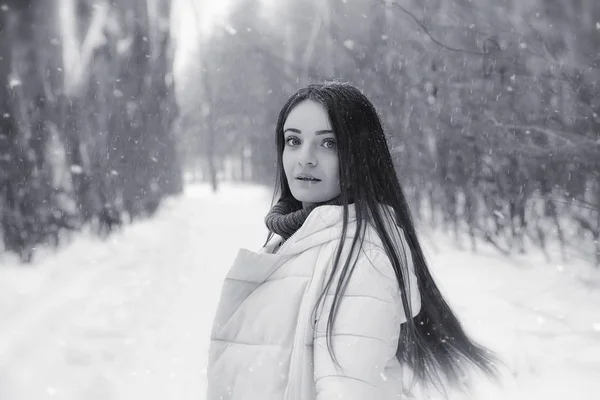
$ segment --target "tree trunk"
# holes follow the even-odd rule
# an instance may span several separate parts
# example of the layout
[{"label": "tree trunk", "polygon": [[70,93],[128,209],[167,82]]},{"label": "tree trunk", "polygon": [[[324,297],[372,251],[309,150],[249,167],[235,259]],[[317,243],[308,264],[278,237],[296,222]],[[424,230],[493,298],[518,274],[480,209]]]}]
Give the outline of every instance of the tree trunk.
[{"label": "tree trunk", "polygon": [[600,268],[600,178],[597,178],[596,185],[596,230],[594,236],[594,243],[596,247],[596,268]]},{"label": "tree trunk", "polygon": [[63,139],[67,161],[67,166],[70,172],[73,186],[73,192],[79,214],[84,221],[87,221],[93,212],[90,201],[91,191],[91,186],[89,172],[89,165],[85,161],[82,152],[83,145],[82,140],[85,115],[82,109],[85,107],[84,100],[80,98],[68,98],[65,96],[61,96],[60,103]]},{"label": "tree trunk", "polygon": [[43,81],[44,77],[40,72],[40,43],[44,38],[45,21],[40,12],[44,6],[34,1],[20,1],[7,4],[9,7],[0,11],[0,116],[0,199],[1,231],[5,250],[17,252],[25,262],[31,261],[36,244],[44,241],[47,233],[45,229],[47,222],[52,195],[48,183],[52,170],[45,163],[45,149],[48,136],[45,122],[47,101]]},{"label": "tree trunk", "polygon": [[18,128],[12,102],[13,98],[10,88],[12,57],[12,44],[18,17],[14,15],[14,10],[0,11],[0,214],[1,220],[0,227],[5,250],[12,251],[19,251],[23,246],[20,230],[22,222],[16,206],[18,192],[14,186],[14,182],[20,181],[22,177],[18,176],[19,171],[17,163],[23,156],[17,143]]},{"label": "tree trunk", "polygon": [[156,22],[157,38],[155,65],[153,69],[153,88],[159,102],[159,109],[157,114],[160,118],[158,125],[161,130],[158,134],[159,143],[157,181],[161,192],[165,195],[171,195],[179,193],[183,190],[183,180],[181,166],[177,150],[173,129],[173,124],[178,114],[175,92],[173,69],[173,52],[170,39],[170,29],[163,28],[168,25],[171,7],[170,1],[160,0],[158,4],[158,18]]}]

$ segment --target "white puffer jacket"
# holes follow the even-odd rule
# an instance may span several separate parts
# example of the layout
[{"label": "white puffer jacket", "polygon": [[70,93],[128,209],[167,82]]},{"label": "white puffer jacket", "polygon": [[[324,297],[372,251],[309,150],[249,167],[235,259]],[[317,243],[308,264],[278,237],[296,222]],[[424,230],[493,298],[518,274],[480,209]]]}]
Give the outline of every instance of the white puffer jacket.
[{"label": "white puffer jacket", "polygon": [[[257,253],[241,249],[224,283],[212,330],[209,354],[207,400],[264,400],[397,399],[401,391],[401,371],[396,356],[401,323],[406,321],[398,284],[391,264],[374,229],[368,226],[362,250],[339,307],[331,341],[340,370],[334,363],[327,348],[325,333],[331,303],[336,286],[337,276],[321,311],[314,322],[312,312],[329,276],[341,234],[343,208],[339,206],[320,206],[312,211],[300,229],[273,254],[282,238],[278,238]],[[396,238],[403,246],[407,256],[406,270],[409,277],[408,291],[413,317],[420,311],[421,302],[409,248],[403,236]],[[348,252],[355,226],[355,213],[352,204],[349,208],[349,224],[344,255]]]}]

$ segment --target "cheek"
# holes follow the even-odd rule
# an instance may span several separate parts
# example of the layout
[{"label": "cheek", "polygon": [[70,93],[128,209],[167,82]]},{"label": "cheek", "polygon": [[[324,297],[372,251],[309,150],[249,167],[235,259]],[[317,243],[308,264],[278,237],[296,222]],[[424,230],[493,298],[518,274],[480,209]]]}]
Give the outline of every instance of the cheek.
[{"label": "cheek", "polygon": [[284,150],[283,154],[282,155],[282,161],[283,167],[286,177],[290,175],[289,174],[293,173],[292,167],[293,165],[293,161],[290,156],[289,153]]},{"label": "cheek", "polygon": [[338,185],[339,183],[339,171],[338,167],[339,167],[337,158],[335,158],[330,161],[327,168],[328,172],[327,174],[332,181],[337,183]]}]

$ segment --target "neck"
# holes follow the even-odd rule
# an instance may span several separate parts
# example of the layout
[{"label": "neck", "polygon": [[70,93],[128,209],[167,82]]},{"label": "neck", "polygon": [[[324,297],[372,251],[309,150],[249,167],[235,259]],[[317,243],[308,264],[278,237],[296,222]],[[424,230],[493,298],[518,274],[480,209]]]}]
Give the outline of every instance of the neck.
[{"label": "neck", "polygon": [[307,209],[313,206],[316,203],[312,203],[304,202],[302,204],[302,208],[305,209]]}]

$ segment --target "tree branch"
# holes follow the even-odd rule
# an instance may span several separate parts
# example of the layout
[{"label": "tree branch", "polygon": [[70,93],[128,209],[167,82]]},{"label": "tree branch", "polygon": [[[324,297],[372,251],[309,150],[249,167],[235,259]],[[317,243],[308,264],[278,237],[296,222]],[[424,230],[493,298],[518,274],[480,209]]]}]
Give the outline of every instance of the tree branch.
[{"label": "tree branch", "polygon": [[310,67],[310,65],[304,66],[300,63],[290,61],[272,51],[257,45],[253,45],[253,54],[258,55],[263,58],[266,63],[266,67],[272,70],[273,75],[280,75],[281,79],[285,80],[289,78],[281,68],[278,68],[279,65],[285,65],[289,67],[299,76],[301,76],[305,70],[307,75],[312,77],[321,76],[316,67]]},{"label": "tree branch", "polygon": [[514,129],[536,131],[564,142],[572,146],[581,145],[590,145],[595,146],[600,145],[600,141],[596,141],[584,137],[577,141],[580,143],[575,143],[573,137],[581,137],[575,133],[564,131],[558,131],[551,129],[534,125],[522,124],[508,124],[498,121],[490,111],[485,111],[484,114],[493,125],[505,129]]},{"label": "tree branch", "polygon": [[391,0],[379,0],[379,3],[386,5],[388,4],[394,6],[399,9],[410,17],[421,29],[430,39],[434,43],[443,48],[449,51],[481,56],[486,54],[482,52],[452,47],[446,44],[435,38],[426,25],[413,13],[401,5]]}]

